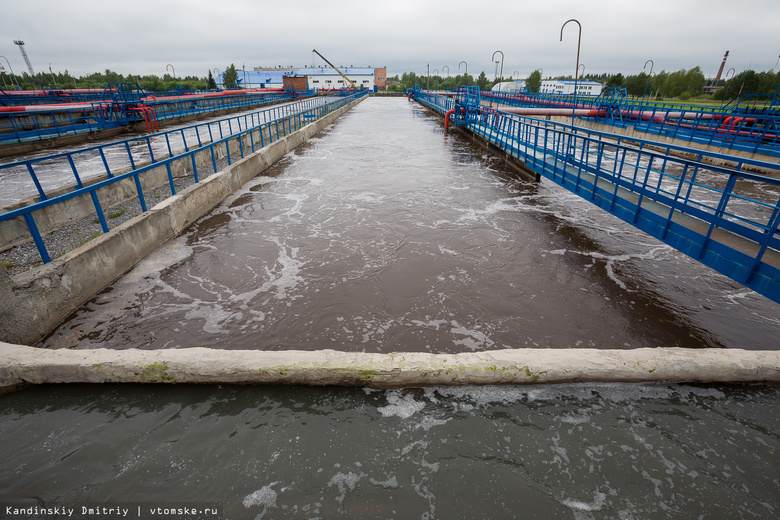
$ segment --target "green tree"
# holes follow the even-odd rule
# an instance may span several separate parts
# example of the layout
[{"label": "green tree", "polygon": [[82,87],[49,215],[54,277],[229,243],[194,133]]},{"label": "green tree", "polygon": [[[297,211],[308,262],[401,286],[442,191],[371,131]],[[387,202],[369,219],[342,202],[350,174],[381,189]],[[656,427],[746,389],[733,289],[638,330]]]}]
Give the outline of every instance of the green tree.
[{"label": "green tree", "polygon": [[209,69],[208,73],[207,86],[207,90],[212,90],[217,88],[217,86],[211,71]]},{"label": "green tree", "polygon": [[489,82],[486,75],[484,71],[482,71],[478,77],[476,83],[480,90],[481,91],[487,90],[487,89]]},{"label": "green tree", "polygon": [[628,95],[640,97],[648,93],[650,89],[648,84],[649,82],[649,77],[644,71],[639,74],[626,77],[624,83]]},{"label": "green tree", "polygon": [[225,71],[222,75],[222,80],[223,88],[227,89],[230,88],[235,88],[238,84],[238,74],[234,64],[231,64]]},{"label": "green tree", "polygon": [[541,89],[541,72],[537,69],[530,74],[526,80],[526,86],[530,92],[534,93],[538,93]]},{"label": "green tree", "polygon": [[616,73],[618,74],[614,74],[607,79],[607,87],[612,88],[619,88],[624,86],[624,76],[620,73]]}]

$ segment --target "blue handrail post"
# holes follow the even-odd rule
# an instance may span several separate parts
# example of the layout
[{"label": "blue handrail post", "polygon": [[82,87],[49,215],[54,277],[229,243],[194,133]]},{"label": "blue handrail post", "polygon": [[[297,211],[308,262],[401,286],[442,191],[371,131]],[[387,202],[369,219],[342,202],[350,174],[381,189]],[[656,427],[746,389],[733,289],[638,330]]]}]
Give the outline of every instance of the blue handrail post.
[{"label": "blue handrail post", "polygon": [[24,214],[24,218],[26,222],[31,235],[37,248],[43,263],[49,263],[51,260],[45,246],[34,219],[32,213],[29,212]]}]

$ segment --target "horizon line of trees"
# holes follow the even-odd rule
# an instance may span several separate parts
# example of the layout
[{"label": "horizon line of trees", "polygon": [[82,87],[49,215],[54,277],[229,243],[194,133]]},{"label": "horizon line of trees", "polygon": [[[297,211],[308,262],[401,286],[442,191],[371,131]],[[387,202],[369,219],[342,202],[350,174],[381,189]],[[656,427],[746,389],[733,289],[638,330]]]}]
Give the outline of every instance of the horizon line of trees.
[{"label": "horizon line of trees", "polygon": [[[216,82],[211,72],[202,78],[196,76],[174,77],[167,73],[162,76],[152,75],[124,75],[107,69],[103,72],[97,72],[78,77],[71,75],[68,71],[53,73],[37,72],[34,77],[25,72],[17,75],[4,70],[0,75],[3,90],[10,91],[19,89],[26,90],[103,89],[110,83],[127,83],[138,84],[142,90],[158,92],[176,90],[209,90],[217,88]],[[237,74],[234,64],[225,69],[233,72],[232,83],[225,83],[231,85],[237,83]]]},{"label": "horizon line of trees", "polygon": [[[716,86],[720,87],[711,97],[716,100],[733,99],[742,93],[772,95],[777,92],[780,85],[780,72],[769,71],[759,72],[749,69],[735,75],[729,79],[707,80],[699,66],[689,69],[682,69],[672,72],[663,71],[649,75],[645,72],[624,77],[621,73],[613,74],[604,73],[596,74],[586,74],[577,80],[600,82],[608,87],[625,88],[628,95],[635,97],[679,98],[683,100],[703,96],[705,86]],[[476,85],[482,90],[488,90],[500,82],[514,81],[512,77],[489,80],[483,70],[476,79],[471,75],[465,74],[447,77],[437,75],[417,74],[410,71],[387,79],[395,83],[388,85],[388,90],[404,91],[418,85],[428,88],[439,89]],[[525,78],[526,88],[532,93],[540,92],[542,80],[541,72],[538,68]],[[544,80],[574,80],[573,76],[549,76]]]},{"label": "horizon line of trees", "polygon": [[[608,87],[625,88],[628,95],[635,97],[677,98],[685,100],[703,95],[705,86],[715,85],[719,87],[711,97],[716,100],[733,99],[743,93],[770,95],[777,93],[780,82],[780,72],[769,71],[757,72],[751,69],[743,71],[727,80],[706,79],[700,67],[689,68],[671,72],[663,71],[649,75],[644,72],[634,75],[600,73],[596,74],[586,74],[578,79],[603,83]],[[162,76],[150,75],[125,75],[106,69],[103,73],[97,72],[76,78],[68,72],[49,73],[39,72],[33,78],[26,72],[14,75],[6,71],[0,74],[4,90],[15,90],[17,86],[23,90],[45,89],[50,90],[77,88],[103,89],[108,83],[137,83],[143,90],[157,92],[175,90],[210,90],[218,88],[210,69],[205,77],[189,76],[175,78],[167,73]],[[482,90],[489,90],[499,82],[512,81],[511,77],[488,79],[484,70],[476,78],[470,74],[462,74],[448,77],[407,72],[389,78],[388,90],[404,91],[418,84],[426,88],[445,89],[476,85]],[[540,92],[542,80],[541,72],[538,68],[525,78],[526,86],[530,92]],[[232,63],[222,74],[222,84],[231,87],[238,83],[238,72]],[[547,76],[546,80],[573,80],[573,75],[563,76]]]}]

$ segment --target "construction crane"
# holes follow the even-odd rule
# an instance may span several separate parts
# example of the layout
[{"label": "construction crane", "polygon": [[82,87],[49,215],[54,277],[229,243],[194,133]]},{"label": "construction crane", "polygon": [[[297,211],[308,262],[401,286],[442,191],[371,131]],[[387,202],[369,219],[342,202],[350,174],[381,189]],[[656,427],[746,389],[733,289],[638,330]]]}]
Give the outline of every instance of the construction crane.
[{"label": "construction crane", "polygon": [[31,77],[31,81],[35,81],[36,79],[34,71],[28,56],[24,48],[24,41],[20,40],[14,40],[13,44],[16,44],[19,48],[25,62],[28,68],[29,73]]},{"label": "construction crane", "polygon": [[316,53],[320,58],[321,58],[345,79],[353,88],[357,89],[358,87],[346,76],[315,49],[314,48],[312,52]]}]

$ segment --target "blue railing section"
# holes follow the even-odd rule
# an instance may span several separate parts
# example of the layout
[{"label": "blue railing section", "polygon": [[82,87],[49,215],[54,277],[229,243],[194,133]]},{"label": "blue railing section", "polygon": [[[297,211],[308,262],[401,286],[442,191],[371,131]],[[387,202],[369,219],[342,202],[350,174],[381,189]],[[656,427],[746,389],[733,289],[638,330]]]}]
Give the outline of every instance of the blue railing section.
[{"label": "blue railing section", "polygon": [[[129,122],[106,116],[113,103],[109,100],[91,99],[91,100],[69,106],[65,104],[46,110],[33,110],[22,112],[7,112],[0,115],[0,145],[28,142],[115,128]],[[194,115],[205,115],[217,111],[249,107],[286,99],[301,99],[301,94],[297,92],[249,93],[245,94],[208,97],[187,96],[159,99],[152,96],[145,97],[142,104],[133,103],[133,108],[141,106],[152,109],[157,120],[161,120]],[[144,120],[141,111],[136,111],[132,119],[139,122]],[[313,96],[315,92],[308,92],[302,96]]]},{"label": "blue railing section", "polygon": [[[195,154],[205,151],[210,154],[213,171],[217,171],[217,154],[214,148],[224,145],[227,149],[226,155],[228,164],[232,163],[231,155],[236,154],[243,158],[246,154],[256,152],[255,139],[250,139],[250,150],[245,150],[242,137],[251,132],[259,132],[259,144],[261,148],[273,142],[273,135],[282,136],[287,135],[313,121],[319,119],[368,94],[366,90],[347,97],[341,97],[315,104],[312,100],[306,100],[282,107],[275,108],[265,112],[272,112],[272,119],[264,121],[252,114],[238,118],[231,118],[233,124],[245,117],[246,122],[233,133],[223,137],[220,125],[219,136],[211,135],[212,141],[206,144],[201,142],[199,132],[197,146],[193,143],[184,146],[185,152],[177,155],[168,154],[167,158],[158,158],[143,166],[119,175],[111,175],[107,165],[108,178],[86,187],[78,179],[74,163],[70,158],[73,154],[62,154],[74,167],[78,188],[67,193],[51,198],[42,200],[34,204],[0,214],[0,222],[23,217],[43,262],[48,264],[51,260],[34,218],[34,212],[83,195],[90,195],[103,233],[109,232],[105,215],[98,198],[98,190],[117,182],[132,178],[135,184],[138,199],[143,212],[148,211],[140,180],[144,173],[164,165],[167,169],[171,194],[176,195],[171,165],[175,161],[189,158],[192,168],[192,175],[195,183],[200,182]],[[238,150],[231,150],[229,140],[238,139]],[[133,156],[130,151],[128,141],[125,142],[130,160],[133,163]],[[212,124],[204,124],[204,128],[211,133]],[[267,128],[268,141],[262,136]],[[151,144],[148,151],[152,153]]]},{"label": "blue railing section", "polygon": [[[118,141],[74,151],[0,165],[0,176],[9,177],[14,174],[27,176],[41,200],[47,200],[49,190],[72,184],[76,190],[82,188],[84,179],[103,175],[112,178],[115,172],[127,169],[135,169],[137,165],[156,162],[174,155],[176,150],[182,149],[186,152],[191,149],[246,129],[256,127],[265,122],[277,120],[324,103],[326,98],[309,98],[295,103],[276,106],[250,113],[178,128],[171,130]],[[58,178],[51,180],[51,172],[58,172]],[[70,174],[63,179],[62,174]]]},{"label": "blue railing section", "polygon": [[[743,109],[725,111],[718,107],[706,107],[687,105],[650,104],[632,102],[618,106],[596,118],[598,122],[620,127],[632,127],[638,131],[698,144],[775,157],[780,157],[780,113],[763,111],[755,112]],[[578,108],[595,109],[605,109],[601,97],[555,95],[551,94],[515,94],[482,92],[483,100],[510,106],[528,107],[573,108],[575,102]]]},{"label": "blue railing section", "polygon": [[[778,169],[777,164],[710,153],[701,150],[672,147],[655,142],[574,127],[569,125],[512,115],[483,107],[477,121],[465,125],[469,130],[526,164],[531,170],[569,190],[654,237],[740,283],[780,304],[780,179],[773,178],[710,164],[728,157],[741,168],[751,166]],[[414,98],[440,113],[461,109],[453,99],[415,91]],[[691,152],[695,160],[668,155],[670,150]],[[660,147],[668,152],[654,150],[649,147]]]}]

